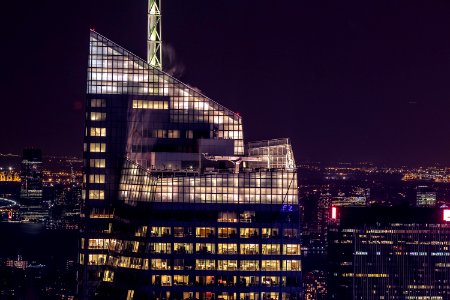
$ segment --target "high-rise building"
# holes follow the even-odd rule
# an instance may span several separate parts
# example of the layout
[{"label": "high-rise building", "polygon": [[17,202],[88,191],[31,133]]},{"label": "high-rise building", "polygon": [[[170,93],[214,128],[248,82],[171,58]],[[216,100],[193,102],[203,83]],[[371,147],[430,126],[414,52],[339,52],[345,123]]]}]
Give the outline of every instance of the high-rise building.
[{"label": "high-rise building", "polygon": [[416,206],[421,207],[435,207],[436,205],[436,193],[431,187],[425,186],[417,186],[416,201]]},{"label": "high-rise building", "polygon": [[21,165],[21,189],[20,194],[21,202],[25,204],[40,204],[42,200],[42,193],[43,189],[42,180],[42,172],[41,168],[42,162],[42,153],[40,149],[29,148],[23,150],[23,153]]},{"label": "high-rise building", "polygon": [[417,208],[407,207],[376,207],[366,208],[334,207],[334,217],[328,233],[329,243],[329,249],[328,253],[330,265],[328,287],[329,299],[362,299],[366,300],[393,299],[426,299],[441,300],[450,299],[450,209]]},{"label": "high-rise building", "polygon": [[297,184],[297,175],[293,153],[288,138],[250,143],[244,148],[242,120],[240,116],[144,61],[96,32],[91,31],[87,89],[84,153],[83,225],[79,261],[81,265],[79,293],[81,299],[97,297],[120,299],[298,299],[301,295],[301,265]]}]

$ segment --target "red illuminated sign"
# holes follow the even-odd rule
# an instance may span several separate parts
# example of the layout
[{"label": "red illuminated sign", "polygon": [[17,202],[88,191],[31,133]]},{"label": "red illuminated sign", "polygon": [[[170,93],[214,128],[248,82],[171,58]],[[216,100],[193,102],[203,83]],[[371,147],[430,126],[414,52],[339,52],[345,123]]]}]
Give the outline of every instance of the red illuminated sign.
[{"label": "red illuminated sign", "polygon": [[337,209],[336,207],[332,207],[331,210],[331,218],[333,219],[337,219]]},{"label": "red illuminated sign", "polygon": [[444,209],[443,212],[443,220],[449,222],[450,222],[450,209]]}]

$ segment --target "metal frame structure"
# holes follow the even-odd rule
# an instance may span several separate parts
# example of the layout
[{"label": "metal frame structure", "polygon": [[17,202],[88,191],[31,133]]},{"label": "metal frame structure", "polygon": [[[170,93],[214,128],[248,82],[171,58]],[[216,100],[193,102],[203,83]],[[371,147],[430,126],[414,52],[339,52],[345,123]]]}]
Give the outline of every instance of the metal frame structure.
[{"label": "metal frame structure", "polygon": [[161,27],[161,0],[149,0],[148,5],[148,22],[147,45],[147,60],[150,65],[162,71],[162,50]]}]

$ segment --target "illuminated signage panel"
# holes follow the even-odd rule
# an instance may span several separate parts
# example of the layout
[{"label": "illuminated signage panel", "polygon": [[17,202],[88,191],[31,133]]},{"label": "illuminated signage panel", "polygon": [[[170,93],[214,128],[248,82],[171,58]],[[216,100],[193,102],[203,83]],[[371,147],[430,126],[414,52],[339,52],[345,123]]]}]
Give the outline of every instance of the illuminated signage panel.
[{"label": "illuminated signage panel", "polygon": [[332,207],[331,210],[331,218],[335,220],[336,218],[337,220],[337,209],[336,207]]},{"label": "illuminated signage panel", "polygon": [[444,209],[443,212],[443,220],[447,222],[450,222],[450,209]]}]

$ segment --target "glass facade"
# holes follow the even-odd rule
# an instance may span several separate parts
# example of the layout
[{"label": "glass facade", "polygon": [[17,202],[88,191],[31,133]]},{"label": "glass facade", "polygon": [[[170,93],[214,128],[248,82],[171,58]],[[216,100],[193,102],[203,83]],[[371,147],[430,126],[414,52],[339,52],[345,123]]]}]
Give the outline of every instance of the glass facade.
[{"label": "glass facade", "polygon": [[[329,299],[366,299],[370,300],[381,299],[428,299],[441,300],[450,299],[450,225],[440,221],[439,215],[442,210],[431,210],[423,209],[412,212],[408,209],[393,212],[402,213],[410,221],[398,220],[392,216],[393,209],[388,208],[381,211],[385,214],[377,216],[379,221],[372,224],[366,221],[358,222],[358,224],[332,224],[328,234],[329,244],[330,277],[329,282]],[[359,214],[362,218],[368,214],[376,216],[380,211],[368,209],[367,213],[361,210],[356,210],[351,214],[347,213],[345,218],[356,218],[354,214]]]},{"label": "glass facade", "polygon": [[79,260],[81,265],[79,294],[82,299],[98,296],[119,299],[298,299],[301,294],[301,267],[297,186],[297,176],[291,147],[288,139],[265,141],[249,144],[245,156],[241,117],[198,92],[161,71],[153,68],[144,61],[92,30],[90,42],[84,158],[83,225]]}]

